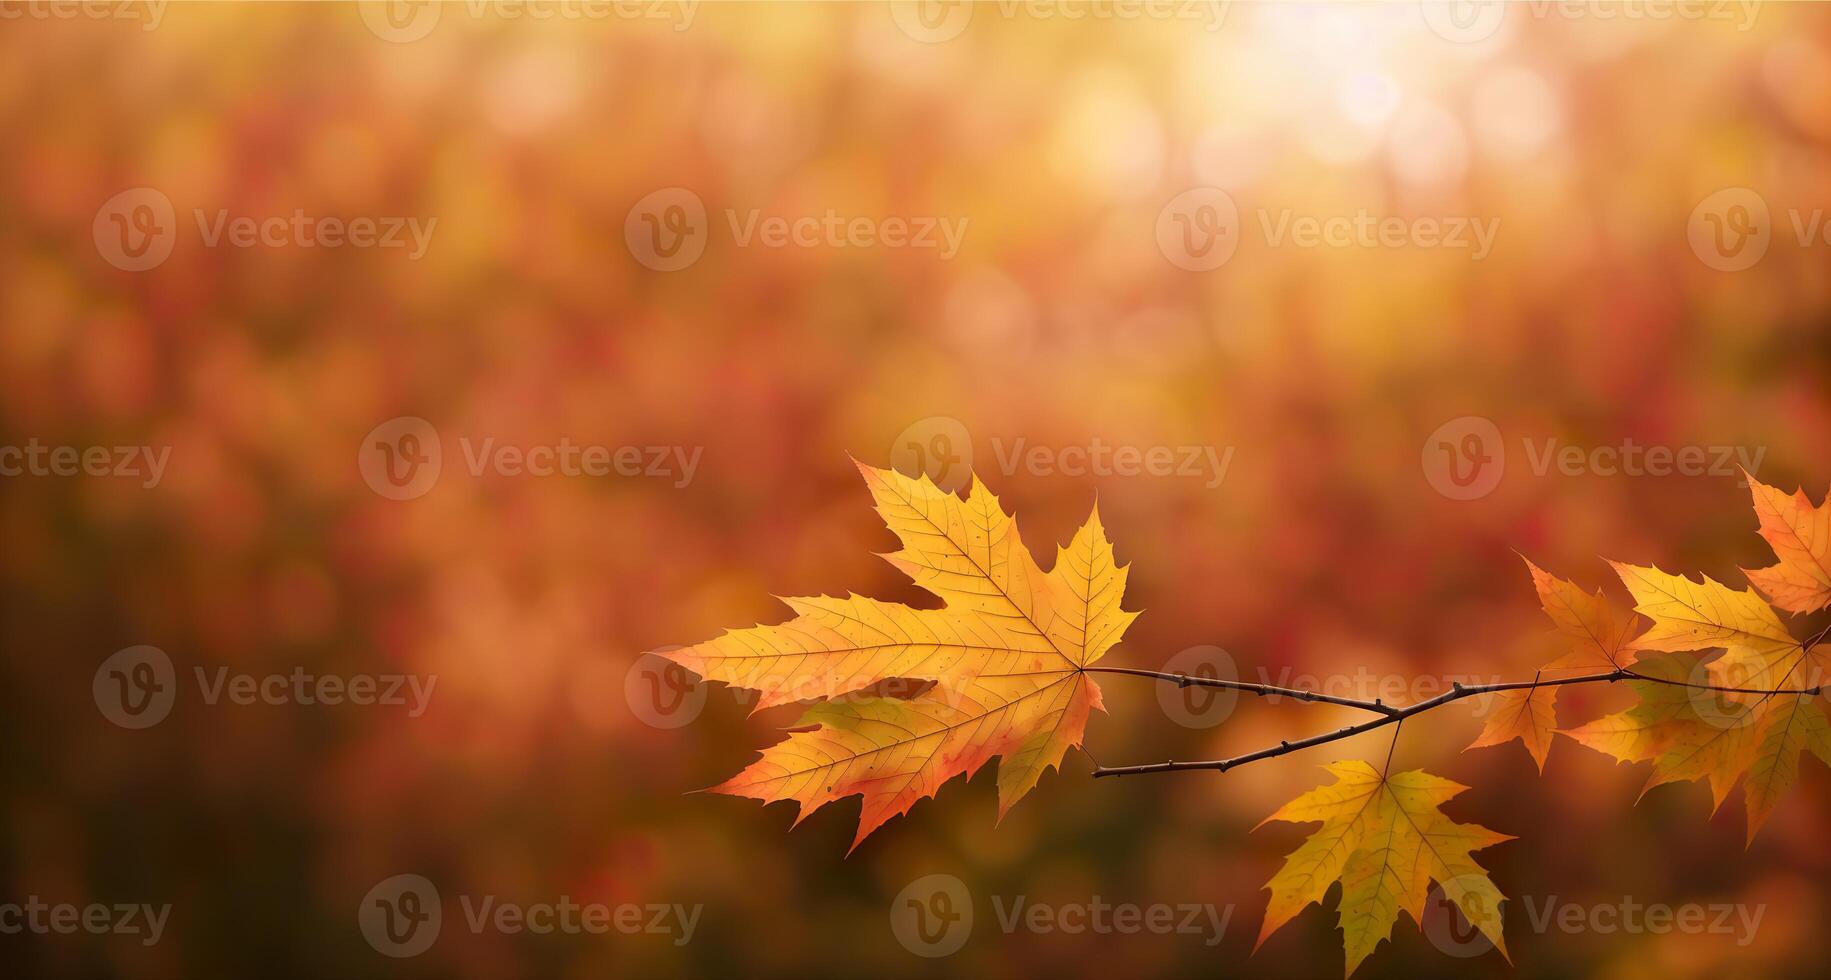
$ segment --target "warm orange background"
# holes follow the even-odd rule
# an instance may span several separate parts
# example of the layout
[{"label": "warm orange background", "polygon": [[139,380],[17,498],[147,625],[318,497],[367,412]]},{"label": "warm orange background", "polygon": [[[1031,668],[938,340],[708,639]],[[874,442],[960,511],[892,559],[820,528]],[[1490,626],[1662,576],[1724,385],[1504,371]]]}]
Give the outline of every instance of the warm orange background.
[{"label": "warm orange background", "polygon": [[[27,975],[620,976],[796,975],[1339,976],[1343,957],[1332,911],[1310,910],[1248,959],[1267,880],[1303,829],[1252,826],[1339,757],[1383,757],[1388,732],[1236,771],[1092,781],[1078,752],[994,831],[991,775],[956,783],[843,858],[855,807],[833,806],[790,834],[790,809],[693,794],[744,766],[793,710],[751,717],[721,688],[684,728],[651,728],[625,695],[639,652],[787,615],[769,596],[843,591],[924,602],[875,552],[892,547],[847,456],[888,466],[910,426],[939,416],[969,432],[976,465],[1047,555],[1098,501],[1144,614],[1108,662],[1153,669],[1201,643],[1226,647],[1246,675],[1524,678],[1554,650],[1516,550],[1592,588],[1606,580],[1602,555],[1723,577],[1770,560],[1734,476],[1535,475],[1521,444],[1759,448],[1764,479],[1817,492],[1831,480],[1830,244],[1800,245],[1788,217],[1831,208],[1831,11],[1765,3],[1754,20],[1609,18],[1514,8],[1492,38],[1456,44],[1430,31],[1416,5],[1227,7],[1224,21],[1070,20],[979,6],[956,38],[913,39],[886,5],[703,5],[671,19],[531,22],[449,6],[426,38],[390,42],[347,4],[171,5],[160,23],[22,16],[0,24],[0,443],[171,446],[164,481],[6,477],[0,499],[4,900],[172,902],[165,941],[0,935]],[[1361,976],[1678,977],[1815,976],[1831,916],[1831,782],[1818,762],[1746,852],[1738,797],[1713,820],[1702,786],[1661,787],[1633,806],[1643,775],[1561,740],[1542,779],[1517,745],[1461,754],[1479,721],[1453,708],[1407,725],[1396,758],[1471,785],[1449,813],[1520,837],[1482,855],[1504,893],[1537,901],[1766,904],[1757,937],[1534,933],[1516,902],[1508,917],[1514,964],[1443,956],[1404,918]],[[423,957],[390,961],[363,943],[354,910],[373,883],[404,870],[429,875],[445,893],[706,905],[695,939],[474,935],[452,924]],[[191,688],[161,726],[128,732],[105,721],[90,697],[97,664],[136,643],[161,647],[180,671],[436,674],[431,710],[202,705]],[[1223,756],[1346,723],[1348,710],[1246,701],[1213,730],[1176,725],[1147,681],[1111,677],[1088,746],[1103,764]],[[455,440],[704,447],[694,479],[468,477]],[[999,934],[991,897],[1235,905],[1227,937]],[[418,216],[438,220],[429,251],[204,246],[192,210],[248,215]],[[961,250],[737,246],[723,213],[967,218]],[[1257,216],[1478,216],[1499,221],[1494,250],[1270,245]],[[1226,479],[1061,475],[1000,466],[1013,445],[1083,446],[1231,448]],[[891,897],[932,871],[958,875],[977,894],[979,927],[959,955],[920,961],[891,938]],[[409,502],[371,493],[355,463],[366,432],[398,415],[427,418],[447,442],[440,484]],[[704,257],[679,272],[652,272],[625,247],[631,206],[669,186],[691,189],[713,217]],[[103,201],[137,186],[169,196],[182,229],[169,261],[142,273],[110,266],[91,231]],[[1435,429],[1464,415],[1492,419],[1506,439],[1507,472],[1493,493],[1463,502],[1436,492],[1420,462]],[[1179,269],[1156,239],[1165,202],[1197,186],[1225,189],[1241,210],[1238,253],[1209,273]],[[1742,186],[1771,208],[1768,253],[1744,272],[1713,269],[1693,246],[1698,202]],[[1615,707],[1621,691],[1566,694],[1567,724]]]}]

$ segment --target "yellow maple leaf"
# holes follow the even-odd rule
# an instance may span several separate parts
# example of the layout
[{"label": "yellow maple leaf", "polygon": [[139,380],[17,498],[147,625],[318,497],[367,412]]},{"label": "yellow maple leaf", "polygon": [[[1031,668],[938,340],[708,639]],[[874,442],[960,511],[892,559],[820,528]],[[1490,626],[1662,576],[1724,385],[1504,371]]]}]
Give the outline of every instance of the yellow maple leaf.
[{"label": "yellow maple leaf", "polygon": [[[1527,563],[1544,611],[1568,646],[1568,652],[1545,666],[1545,673],[1596,672],[1618,669],[1634,662],[1637,656],[1635,616],[1617,609],[1600,591],[1589,593],[1567,580],[1554,576],[1527,559]],[[1491,694],[1483,730],[1469,748],[1499,745],[1517,738],[1524,744],[1542,773],[1556,726],[1556,705],[1558,686],[1521,688]]]},{"label": "yellow maple leaf", "polygon": [[1751,589],[1733,590],[1703,574],[1700,583],[1650,567],[1610,562],[1637,601],[1637,610],[1655,622],[1635,643],[1643,649],[1674,652],[1724,647],[1726,655],[1709,665],[1711,680],[1721,686],[1766,689],[1781,687],[1796,671],[1807,652],[1780,621],[1776,612]]},{"label": "yellow maple leaf", "polygon": [[1321,823],[1321,827],[1292,852],[1267,886],[1271,895],[1256,946],[1309,905],[1320,902],[1335,880],[1343,885],[1338,911],[1346,955],[1346,975],[1350,975],[1388,937],[1401,909],[1420,923],[1433,880],[1464,916],[1506,956],[1500,906],[1505,899],[1470,853],[1514,838],[1481,827],[1453,822],[1438,809],[1467,788],[1417,769],[1385,777],[1365,761],[1338,761],[1325,767],[1337,780],[1296,797],[1262,822]]},{"label": "yellow maple leaf", "polygon": [[1751,842],[1780,799],[1796,781],[1801,751],[1809,750],[1831,764],[1831,729],[1818,698],[1809,695],[1775,694],[1756,698],[1752,703],[1688,684],[1700,683],[1705,676],[1694,654],[1678,653],[1643,661],[1636,670],[1654,680],[1628,680],[1640,700],[1629,709],[1562,732],[1570,738],[1627,763],[1651,761],[1654,767],[1641,793],[1668,782],[1705,780],[1711,788],[1714,808],[1720,808],[1737,782],[1745,777],[1744,794],[1747,817],[1746,837]]},{"label": "yellow maple leaf", "polygon": [[[1128,569],[1117,565],[1096,510],[1045,574],[1024,547],[1013,519],[976,476],[965,499],[921,479],[859,464],[879,513],[904,546],[885,558],[945,603],[942,609],[921,609],[854,596],[786,599],[798,616],[786,623],[730,631],[715,640],[665,654],[702,677],[761,692],[759,707],[799,700],[829,699],[808,709],[787,739],[764,750],[761,759],[713,791],[770,801],[794,800],[801,804],[797,822],[834,799],[863,796],[860,824],[852,846],[955,776],[969,775],[999,756],[1000,817],[1081,739],[1091,710],[1102,707],[1100,690],[1083,670],[1116,644],[1137,613],[1120,609]],[[834,701],[896,676],[936,682],[911,698],[856,696]]]},{"label": "yellow maple leaf", "polygon": [[1759,570],[1744,570],[1749,579],[1783,609],[1798,613],[1810,613],[1831,605],[1831,496],[1822,506],[1814,507],[1802,488],[1790,495],[1747,476],[1762,536],[1767,540],[1779,560],[1777,564]]}]

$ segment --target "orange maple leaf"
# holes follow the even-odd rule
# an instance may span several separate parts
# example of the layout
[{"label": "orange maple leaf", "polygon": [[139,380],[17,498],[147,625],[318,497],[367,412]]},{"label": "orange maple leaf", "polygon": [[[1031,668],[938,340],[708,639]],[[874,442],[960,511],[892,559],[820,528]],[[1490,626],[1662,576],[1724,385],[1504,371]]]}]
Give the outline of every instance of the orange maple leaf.
[{"label": "orange maple leaf", "polygon": [[[857,794],[864,800],[854,845],[957,775],[969,775],[999,756],[1000,818],[1081,740],[1091,710],[1102,707],[1100,690],[1084,670],[1116,644],[1137,613],[1120,609],[1128,569],[1117,564],[1096,510],[1045,574],[1020,539],[1015,522],[976,476],[965,499],[921,479],[859,464],[882,517],[904,546],[886,559],[944,602],[941,609],[920,609],[856,596],[785,599],[798,616],[783,624],[730,631],[716,639],[665,655],[705,678],[761,692],[759,706],[824,698],[805,712],[787,739],[763,750],[761,759],[712,791],[770,801],[795,800],[801,805],[796,823],[829,802]],[[911,698],[852,695],[894,676],[935,682]]]},{"label": "orange maple leaf", "polygon": [[[1588,593],[1567,580],[1551,575],[1526,558],[1543,609],[1569,647],[1569,652],[1547,664],[1542,673],[1615,670],[1633,663],[1637,656],[1635,615],[1615,608],[1600,590]],[[1559,686],[1512,689],[1492,694],[1482,732],[1467,748],[1500,745],[1517,738],[1523,742],[1542,773],[1556,727],[1556,703]]]},{"label": "orange maple leaf", "polygon": [[1748,578],[1781,608],[1796,613],[1810,613],[1831,605],[1831,495],[1825,504],[1814,508],[1802,488],[1790,496],[1745,474],[1754,500],[1761,535],[1767,540],[1780,561],[1764,569],[1744,570]]}]

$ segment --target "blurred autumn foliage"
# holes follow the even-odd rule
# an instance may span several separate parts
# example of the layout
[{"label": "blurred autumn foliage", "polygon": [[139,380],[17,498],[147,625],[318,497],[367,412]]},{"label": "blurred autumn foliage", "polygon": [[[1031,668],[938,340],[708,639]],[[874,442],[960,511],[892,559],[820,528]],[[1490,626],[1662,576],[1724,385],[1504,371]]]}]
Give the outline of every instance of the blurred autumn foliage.
[{"label": "blurred autumn foliage", "polygon": [[[5,2],[0,40],[0,445],[170,447],[164,478],[0,476],[1,900],[171,903],[166,937],[0,934],[21,975],[210,976],[1336,976],[1342,963],[1332,912],[1305,912],[1249,959],[1269,876],[1302,833],[1256,822],[1322,778],[1321,763],[1384,753],[1383,733],[1241,772],[1092,781],[1078,752],[994,830],[991,775],[952,785],[843,859],[856,804],[832,806],[790,834],[787,810],[692,794],[749,762],[795,709],[756,713],[714,685],[690,724],[658,726],[641,652],[789,616],[769,595],[845,594],[932,603],[872,552],[892,548],[848,459],[902,466],[910,441],[967,455],[1012,510],[1039,557],[1066,541],[1096,497],[1141,615],[1106,663],[1157,669],[1196,645],[1221,646],[1249,679],[1382,687],[1528,676],[1555,652],[1516,550],[1591,589],[1610,578],[1599,556],[1732,578],[1769,560],[1734,469],[1637,475],[1599,464],[1596,449],[1726,447],[1783,488],[1831,482],[1831,251],[1814,217],[1831,211],[1831,11],[1769,3],[1716,16],[1600,16],[1609,5],[1521,5],[1475,40],[1447,38],[1416,5],[1199,5],[1221,17],[1063,17],[1072,7],[980,4],[945,37],[885,4],[654,4],[652,14],[530,19],[503,5],[447,4],[425,35],[403,40],[352,3],[161,4],[159,17],[64,16]],[[1508,906],[1508,945],[1519,977],[1805,977],[1819,974],[1831,911],[1831,783],[1816,762],[1747,851],[1737,806],[1712,820],[1703,788],[1661,787],[1633,805],[1643,776],[1562,739],[1541,777],[1519,745],[1462,753],[1481,720],[1449,708],[1407,730],[1398,761],[1474,786],[1445,812],[1520,839],[1483,853],[1501,892],[1537,903],[1739,903],[1766,909],[1754,936],[1533,928],[1521,901]],[[1221,725],[1186,725],[1147,680],[1112,678],[1086,743],[1103,764],[1224,756],[1346,724],[1347,708],[1240,700]],[[704,905],[694,935],[540,935],[468,928],[456,897]],[[1224,937],[1003,931],[992,899],[1212,904],[1233,913]],[[473,475],[466,451],[479,442],[698,450],[692,477]],[[193,675],[433,676],[429,707],[205,702]],[[210,242],[205,224],[227,216],[437,219],[427,250]],[[392,960],[365,942],[356,911],[377,881],[425,874],[446,896],[444,932],[422,956]],[[892,938],[893,897],[931,872],[965,881],[979,920],[959,953],[925,961]],[[437,487],[409,501],[373,493],[357,463],[370,432],[401,416],[427,419],[445,444]],[[129,731],[96,710],[98,664],[140,643],[170,656],[180,695],[163,723]],[[953,221],[959,250],[742,238],[752,216]],[[1279,221],[1363,216],[1495,222],[1491,250],[1278,236]],[[1165,247],[1166,201],[1216,187],[1237,207],[1235,251],[1217,269],[1192,271]],[[1433,433],[1470,416],[1492,422],[1507,459],[1490,493],[1459,500],[1432,482]],[[140,272],[110,260],[104,202],[139,187],[169,199],[177,227],[169,259]],[[676,187],[704,206],[700,257],[658,272],[634,245],[638,201]],[[1463,976],[1507,970],[1497,955],[1457,960],[1405,926],[1358,976]],[[1224,454],[1221,473],[1066,472],[1070,449],[1096,445]],[[1727,270],[1707,236],[1764,229],[1758,263]],[[1766,206],[1704,222],[1699,202],[1739,187]],[[1621,703],[1607,687],[1570,692],[1561,708],[1592,717]],[[1539,466],[1543,446],[1577,449],[1581,464]]]}]

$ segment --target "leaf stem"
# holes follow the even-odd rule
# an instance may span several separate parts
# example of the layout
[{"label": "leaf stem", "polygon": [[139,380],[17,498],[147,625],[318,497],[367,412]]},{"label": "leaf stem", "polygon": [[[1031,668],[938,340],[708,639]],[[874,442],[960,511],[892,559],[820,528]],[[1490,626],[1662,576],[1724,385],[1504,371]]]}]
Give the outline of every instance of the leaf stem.
[{"label": "leaf stem", "polygon": [[1388,755],[1381,770],[1382,780],[1388,776],[1393,758],[1396,752],[1396,748],[1403,726],[1402,717],[1395,726],[1394,733],[1389,745]]}]

